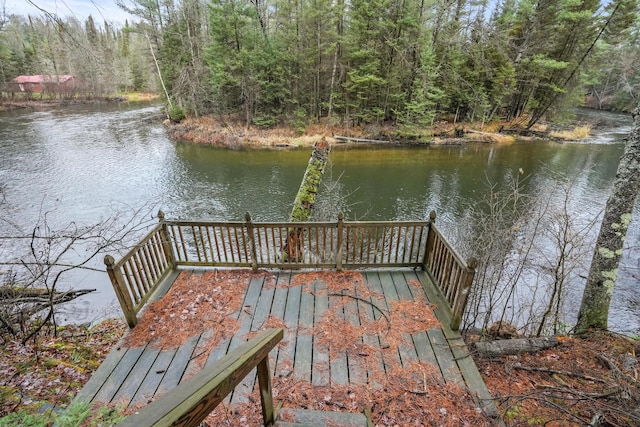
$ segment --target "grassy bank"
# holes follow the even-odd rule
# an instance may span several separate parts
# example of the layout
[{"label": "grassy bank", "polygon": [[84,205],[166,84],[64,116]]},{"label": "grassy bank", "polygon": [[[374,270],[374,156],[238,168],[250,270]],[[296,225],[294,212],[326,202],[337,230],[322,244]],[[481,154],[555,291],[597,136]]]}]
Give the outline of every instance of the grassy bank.
[{"label": "grassy bank", "polygon": [[[3,336],[4,343],[0,352],[0,418],[11,414],[15,417],[21,418],[31,414],[38,414],[38,418],[45,421],[50,417],[54,417],[54,408],[67,408],[73,397],[85,384],[126,330],[126,326],[123,320],[105,320],[91,328],[76,326],[52,327],[26,344],[11,340],[9,336]],[[8,424],[5,420],[0,419],[0,426]]]},{"label": "grassy bank", "polygon": [[472,142],[497,143],[511,143],[517,140],[555,140],[559,141],[584,139],[589,136],[590,130],[589,126],[579,126],[559,131],[550,131],[549,126],[539,125],[529,130],[519,128],[516,124],[507,122],[479,123],[455,123],[444,120],[438,121],[430,128],[408,130],[391,125],[373,125],[345,127],[323,122],[302,127],[280,126],[265,128],[245,125],[235,118],[227,116],[206,116],[204,117],[189,117],[178,123],[166,123],[169,135],[172,139],[200,144],[231,148],[248,147],[268,148],[309,147],[316,141],[324,137],[332,144],[443,145],[454,145]]}]

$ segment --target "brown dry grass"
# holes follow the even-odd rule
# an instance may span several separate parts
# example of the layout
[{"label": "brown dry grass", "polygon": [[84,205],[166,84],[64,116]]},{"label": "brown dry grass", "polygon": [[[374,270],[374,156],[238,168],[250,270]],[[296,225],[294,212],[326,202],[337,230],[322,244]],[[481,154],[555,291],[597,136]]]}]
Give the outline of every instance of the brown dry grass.
[{"label": "brown dry grass", "polygon": [[252,126],[248,127],[235,117],[229,116],[206,116],[197,118],[189,117],[179,123],[169,125],[168,131],[170,136],[175,139],[193,142],[198,144],[231,147],[247,146],[252,147],[290,147],[311,146],[324,136],[331,143],[336,143],[332,136],[339,128],[329,125],[319,125],[308,126],[302,135],[291,127],[274,127],[267,129]]},{"label": "brown dry grass", "polygon": [[553,138],[560,139],[568,141],[574,141],[581,140],[587,138],[591,135],[591,125],[585,125],[581,126],[577,126],[570,130],[556,131],[550,132],[550,136]]}]

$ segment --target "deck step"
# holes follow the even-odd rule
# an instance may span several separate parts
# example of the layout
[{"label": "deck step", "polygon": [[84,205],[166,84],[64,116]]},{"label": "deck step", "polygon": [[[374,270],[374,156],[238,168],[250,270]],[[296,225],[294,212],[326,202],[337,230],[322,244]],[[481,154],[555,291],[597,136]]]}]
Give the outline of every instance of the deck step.
[{"label": "deck step", "polygon": [[366,415],[359,413],[332,412],[322,411],[308,410],[284,408],[280,412],[278,418],[283,418],[290,421],[283,421],[277,420],[273,427],[327,427],[331,426],[350,427],[368,427]]}]

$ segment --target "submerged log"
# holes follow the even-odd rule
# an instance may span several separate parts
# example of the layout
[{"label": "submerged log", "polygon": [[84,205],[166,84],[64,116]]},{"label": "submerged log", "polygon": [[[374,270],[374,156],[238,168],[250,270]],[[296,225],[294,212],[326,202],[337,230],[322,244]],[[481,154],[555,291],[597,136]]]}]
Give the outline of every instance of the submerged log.
[{"label": "submerged log", "polygon": [[[330,145],[323,136],[321,140],[316,142],[305,172],[304,176],[294,202],[290,217],[290,222],[304,222],[310,219],[312,211],[330,152]],[[288,261],[300,260],[302,256],[302,249],[303,233],[302,228],[293,227],[288,230],[287,240],[283,249],[283,255]]]},{"label": "submerged log", "polygon": [[389,144],[394,143],[394,141],[388,140],[381,140],[361,138],[342,136],[335,135],[334,138],[337,142],[344,143],[352,142],[356,143],[379,144]]},{"label": "submerged log", "polygon": [[476,342],[474,345],[476,351],[483,357],[497,357],[505,355],[510,355],[528,352],[534,352],[554,347],[559,343],[557,337],[536,337],[532,338],[522,338],[505,340],[485,341]]}]

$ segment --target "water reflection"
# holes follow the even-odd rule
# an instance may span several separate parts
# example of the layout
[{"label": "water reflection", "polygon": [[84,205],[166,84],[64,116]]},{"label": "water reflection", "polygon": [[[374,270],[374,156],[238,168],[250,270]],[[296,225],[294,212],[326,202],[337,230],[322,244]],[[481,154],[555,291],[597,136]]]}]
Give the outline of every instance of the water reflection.
[{"label": "water reflection", "polygon": [[[41,112],[16,112],[0,114],[0,176],[10,218],[25,229],[30,229],[42,211],[56,209],[51,218],[59,225],[71,222],[90,223],[110,215],[121,206],[139,207],[151,201],[164,209],[169,218],[192,218],[238,220],[249,210],[256,220],[286,220],[308,160],[309,149],[275,151],[255,150],[226,150],[169,141],[158,121],[159,106],[123,105],[80,106]],[[438,211],[438,223],[453,235],[464,221],[466,210],[485,196],[489,182],[503,188],[509,184],[510,178],[521,174],[529,178],[523,184],[525,190],[532,192],[552,185],[541,171],[549,169],[576,177],[570,206],[575,214],[589,218],[598,216],[605,204],[623,147],[619,139],[597,144],[516,143],[511,145],[473,144],[458,147],[410,148],[355,148],[338,144],[331,153],[332,175],[346,199],[348,218],[363,220],[426,219],[433,208]],[[82,274],[69,282],[100,289],[77,305],[78,313],[68,313],[76,321],[92,320],[111,308],[115,299],[105,274]],[[617,329],[638,331],[637,305],[629,295],[637,279],[637,270],[621,279],[629,283],[616,291],[616,310],[623,319],[612,321]],[[614,115],[608,122],[623,127],[627,117]],[[638,240],[636,231],[634,254],[629,262],[637,264]],[[95,266],[102,268],[100,259]]]}]

